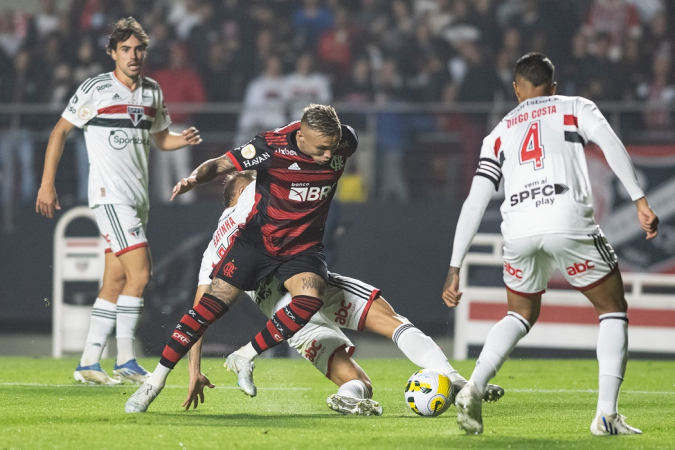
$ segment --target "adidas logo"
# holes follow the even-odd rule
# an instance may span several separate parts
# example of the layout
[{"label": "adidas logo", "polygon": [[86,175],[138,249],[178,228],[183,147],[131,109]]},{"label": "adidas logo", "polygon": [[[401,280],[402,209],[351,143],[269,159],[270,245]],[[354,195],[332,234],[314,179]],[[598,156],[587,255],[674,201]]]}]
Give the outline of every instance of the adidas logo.
[{"label": "adidas logo", "polygon": [[290,170],[301,170],[301,169],[297,163],[293,163],[292,165],[287,168]]},{"label": "adidas logo", "polygon": [[117,100],[121,98],[117,93],[113,96],[113,98],[111,99],[116,100]]}]

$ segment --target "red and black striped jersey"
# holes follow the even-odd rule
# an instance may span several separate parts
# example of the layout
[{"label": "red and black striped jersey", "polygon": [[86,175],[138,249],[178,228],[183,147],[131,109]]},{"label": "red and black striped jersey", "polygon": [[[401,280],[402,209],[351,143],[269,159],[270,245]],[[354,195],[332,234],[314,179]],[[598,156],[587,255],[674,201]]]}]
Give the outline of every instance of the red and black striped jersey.
[{"label": "red and black striped jersey", "polygon": [[259,134],[247,144],[226,154],[238,170],[257,170],[256,200],[246,224],[242,229],[241,236],[257,244],[274,257],[290,257],[322,243],[324,227],[331,201],[336,191],[338,181],[344,170],[346,161],[356,150],[359,138],[351,127],[342,124],[342,139],[328,164],[320,165],[297,148],[296,135],[301,123],[297,121],[283,127]]}]

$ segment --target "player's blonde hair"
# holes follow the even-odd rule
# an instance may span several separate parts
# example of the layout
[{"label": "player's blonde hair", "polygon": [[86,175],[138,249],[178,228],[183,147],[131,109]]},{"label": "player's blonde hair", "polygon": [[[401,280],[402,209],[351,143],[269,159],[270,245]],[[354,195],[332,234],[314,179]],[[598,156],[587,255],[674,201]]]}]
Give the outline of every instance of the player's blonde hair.
[{"label": "player's blonde hair", "polygon": [[342,131],[341,123],[334,108],[329,105],[311,104],[304,108],[301,123],[316,131],[323,136],[328,136],[340,140]]}]

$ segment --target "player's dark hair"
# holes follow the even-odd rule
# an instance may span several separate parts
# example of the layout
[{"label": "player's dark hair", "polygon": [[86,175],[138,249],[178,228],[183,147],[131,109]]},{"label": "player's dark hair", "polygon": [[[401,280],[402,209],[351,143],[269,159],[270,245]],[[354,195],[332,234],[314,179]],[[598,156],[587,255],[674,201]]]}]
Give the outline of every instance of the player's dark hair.
[{"label": "player's dark hair", "polygon": [[336,138],[339,140],[342,132],[341,123],[334,108],[328,105],[310,104],[304,109],[301,123],[316,131],[321,135]]},{"label": "player's dark hair", "polygon": [[529,81],[535,88],[544,84],[552,84],[554,79],[554,74],[555,68],[553,64],[547,56],[541,53],[531,52],[523,56],[516,61],[514,78],[516,79],[520,76]]},{"label": "player's dark hair", "polygon": [[113,30],[109,36],[109,41],[106,49],[108,54],[113,51],[117,51],[117,47],[118,43],[126,41],[133,35],[142,43],[144,49],[148,47],[149,43],[149,39],[142,27],[133,17],[128,17],[117,21],[113,26]]},{"label": "player's dark hair", "polygon": [[244,180],[247,184],[255,180],[256,176],[256,171],[240,171],[228,175],[223,182],[224,187],[223,192],[223,204],[225,208],[232,206],[230,203],[234,197],[235,192]]}]

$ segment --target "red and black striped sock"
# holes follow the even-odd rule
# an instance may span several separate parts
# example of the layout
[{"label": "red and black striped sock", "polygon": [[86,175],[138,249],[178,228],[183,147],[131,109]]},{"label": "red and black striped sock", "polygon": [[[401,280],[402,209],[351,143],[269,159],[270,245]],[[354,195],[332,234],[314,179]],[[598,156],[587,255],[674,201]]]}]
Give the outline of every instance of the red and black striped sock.
[{"label": "red and black striped sock", "polygon": [[214,322],[224,315],[229,310],[228,306],[217,298],[208,294],[204,294],[197,305],[184,316],[176,327],[170,339],[163,352],[159,363],[168,368],[173,369],[178,362],[202,336],[210,324]]},{"label": "red and black striped sock", "polygon": [[268,321],[265,328],[259,333],[256,336],[251,343],[256,352],[260,354],[269,349],[288,339],[294,335],[308,323],[311,318],[321,307],[324,303],[319,299],[314,297],[302,295],[294,296],[288,305],[276,312],[274,316]]}]

